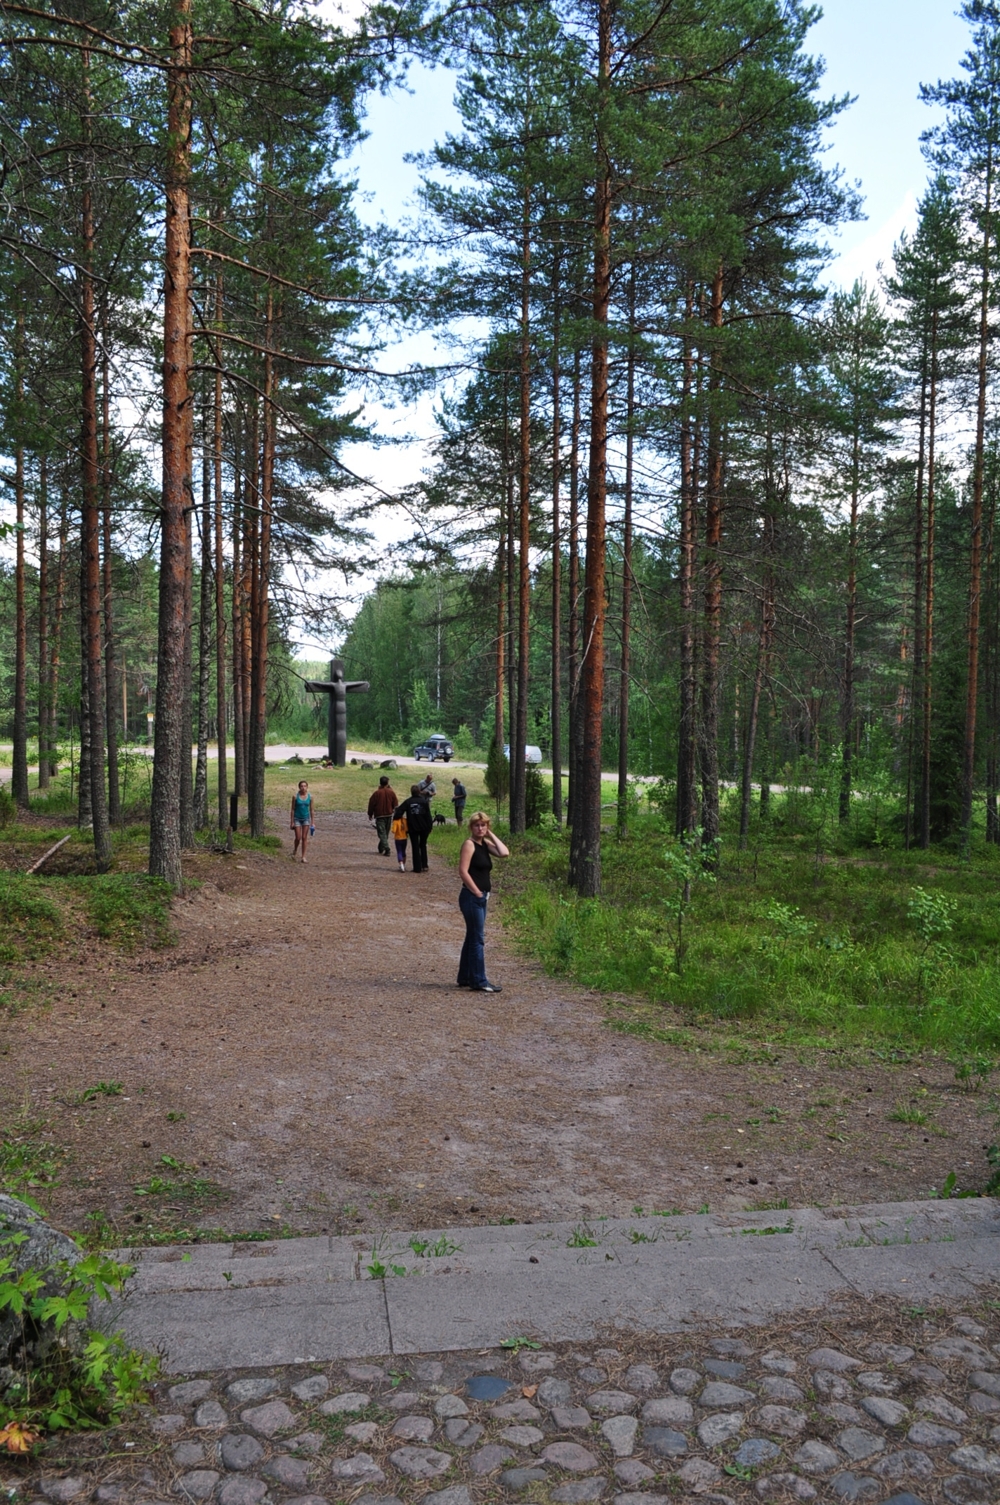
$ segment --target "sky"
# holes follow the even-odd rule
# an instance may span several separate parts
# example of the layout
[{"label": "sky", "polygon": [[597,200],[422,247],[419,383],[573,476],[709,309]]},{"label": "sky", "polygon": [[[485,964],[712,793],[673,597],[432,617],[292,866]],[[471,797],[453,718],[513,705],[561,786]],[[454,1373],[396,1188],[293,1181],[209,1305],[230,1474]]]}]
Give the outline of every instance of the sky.
[{"label": "sky", "polygon": [[[919,100],[919,85],[955,76],[968,42],[968,29],[949,0],[829,0],[809,36],[808,51],[825,59],[824,97],[851,96],[854,102],[837,118],[829,133],[828,162],[839,164],[847,181],[858,186],[864,200],[864,220],[842,227],[830,240],[834,258],[825,277],[831,285],[849,287],[859,275],[873,282],[903,230],[912,229],[928,173],[919,137],[941,114]],[[419,169],[403,160],[408,153],[425,151],[459,123],[452,102],[453,77],[446,71],[414,67],[408,75],[408,87],[371,100],[366,117],[368,136],[351,160],[364,201],[360,209],[366,221],[395,223],[413,212]],[[404,411],[368,410],[380,429],[407,442],[379,450],[356,445],[348,458],[352,469],[389,491],[419,478],[434,431],[433,398],[428,397]],[[399,512],[377,514],[372,526],[377,538],[386,542],[412,533],[411,520]],[[405,359],[434,360],[434,341],[428,336],[408,341],[385,358],[387,369]],[[364,581],[354,605],[372,584]]]}]

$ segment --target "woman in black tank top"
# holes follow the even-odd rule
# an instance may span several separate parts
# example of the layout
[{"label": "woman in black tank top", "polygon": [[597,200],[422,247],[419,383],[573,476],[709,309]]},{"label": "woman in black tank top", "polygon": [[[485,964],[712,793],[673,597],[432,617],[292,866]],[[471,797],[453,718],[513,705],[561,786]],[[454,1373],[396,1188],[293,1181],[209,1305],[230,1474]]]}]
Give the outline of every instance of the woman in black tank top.
[{"label": "woman in black tank top", "polygon": [[478,991],[499,992],[501,986],[490,982],[486,975],[484,957],[485,923],[488,895],[490,891],[493,856],[504,858],[509,855],[508,847],[491,831],[489,817],[482,811],[472,814],[469,823],[470,836],[463,844],[460,856],[459,871],[462,882],[459,903],[466,925],[466,934],[459,965],[458,986]]}]

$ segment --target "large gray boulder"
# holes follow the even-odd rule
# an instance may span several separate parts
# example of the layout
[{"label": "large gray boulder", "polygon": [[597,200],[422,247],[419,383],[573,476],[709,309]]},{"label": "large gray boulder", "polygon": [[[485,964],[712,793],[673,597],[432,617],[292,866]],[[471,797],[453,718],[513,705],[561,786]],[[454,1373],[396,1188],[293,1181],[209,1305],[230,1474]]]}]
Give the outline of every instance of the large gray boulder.
[{"label": "large gray boulder", "polygon": [[[31,1268],[45,1277],[43,1290],[37,1294],[46,1296],[59,1294],[63,1285],[58,1265],[62,1260],[75,1265],[83,1256],[81,1250],[70,1238],[54,1229],[28,1205],[8,1195],[0,1193],[0,1259],[12,1259],[15,1276]],[[55,1331],[48,1325],[40,1325],[27,1318],[4,1312],[0,1317],[0,1394],[13,1376],[13,1370],[40,1361],[56,1339]],[[72,1342],[74,1337],[67,1325],[59,1336],[59,1341]],[[22,1242],[12,1242],[22,1235]]]}]

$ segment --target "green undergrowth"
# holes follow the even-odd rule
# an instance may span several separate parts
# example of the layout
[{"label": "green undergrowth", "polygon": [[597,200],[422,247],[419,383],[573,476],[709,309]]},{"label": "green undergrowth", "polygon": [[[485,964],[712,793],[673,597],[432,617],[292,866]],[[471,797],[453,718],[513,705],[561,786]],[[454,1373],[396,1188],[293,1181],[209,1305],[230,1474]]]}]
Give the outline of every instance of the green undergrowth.
[{"label": "green undergrowth", "polygon": [[0,871],[0,963],[33,960],[49,953],[57,942],[79,934],[80,920],[99,938],[127,951],[139,944],[157,946],[169,944],[173,938],[170,920],[170,890],[162,880],[139,873],[111,873],[82,877],[47,877]]},{"label": "green undergrowth", "polygon": [[677,912],[679,896],[677,845],[658,816],[635,816],[627,840],[606,836],[602,848],[603,894],[598,900],[581,900],[565,885],[569,836],[560,830],[528,835],[500,874],[506,922],[552,974],[564,974],[598,990],[632,997],[610,1010],[613,1028],[696,1048],[710,1031],[716,1044],[742,1051],[766,1048],[767,1039],[814,1048],[861,1046],[893,1051],[930,1049],[991,1067],[1000,1048],[1000,852],[985,847],[964,864],[953,853],[847,852],[828,854],[779,836],[742,855],[723,842],[717,882],[694,881],[678,957]]}]

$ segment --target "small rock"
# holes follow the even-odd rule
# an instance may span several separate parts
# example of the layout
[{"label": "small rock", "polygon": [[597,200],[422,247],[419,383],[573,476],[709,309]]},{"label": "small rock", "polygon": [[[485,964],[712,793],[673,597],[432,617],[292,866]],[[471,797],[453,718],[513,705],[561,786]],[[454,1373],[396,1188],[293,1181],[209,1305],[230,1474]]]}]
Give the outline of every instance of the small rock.
[{"label": "small rock", "polygon": [[658,1388],[660,1382],[657,1371],[650,1366],[641,1363],[630,1366],[625,1373],[623,1380],[624,1386],[629,1390],[641,1393],[648,1393]]},{"label": "small rock", "polygon": [[824,1475],[839,1469],[841,1459],[835,1451],[826,1444],[818,1440],[812,1439],[803,1444],[793,1456],[791,1461],[803,1472],[810,1475]]},{"label": "small rock", "polygon": [[349,1458],[335,1461],[331,1466],[330,1473],[335,1480],[347,1483],[378,1483],[384,1481],[385,1475],[371,1456],[365,1452],[360,1452]]},{"label": "small rock", "polygon": [[[413,1367],[413,1375],[424,1384],[432,1384],[440,1382],[444,1372],[444,1366],[440,1361],[432,1360],[423,1360],[416,1363]],[[348,1371],[352,1378],[359,1378],[360,1376]]]},{"label": "small rock", "polygon": [[264,1476],[287,1488],[303,1491],[308,1487],[308,1478],[311,1466],[308,1460],[292,1458],[286,1455],[278,1455],[270,1460],[260,1471]]},{"label": "small rock", "polygon": [[587,1502],[600,1500],[605,1492],[606,1484],[603,1478],[595,1476],[590,1478],[568,1482],[555,1489],[551,1494],[551,1498],[555,1505],[583,1505]]},{"label": "small rock", "polygon": [[1000,1375],[991,1374],[985,1371],[973,1371],[969,1376],[969,1383],[974,1389],[985,1392],[993,1396],[1000,1397]]},{"label": "small rock", "polygon": [[214,1399],[209,1399],[198,1405],[195,1411],[193,1421],[197,1428],[213,1429],[226,1426],[229,1422],[228,1412]]},{"label": "small rock", "polygon": [[278,1389],[278,1381],[272,1378],[245,1378],[234,1381],[225,1388],[225,1395],[232,1404],[237,1406],[264,1399]]},{"label": "small rock", "polygon": [[539,1462],[550,1463],[573,1472],[585,1472],[598,1467],[598,1460],[587,1450],[578,1444],[571,1442],[556,1442],[548,1446],[540,1455]]},{"label": "small rock", "polygon": [[713,1381],[706,1384],[699,1397],[699,1404],[707,1408],[723,1408],[752,1403],[755,1398],[753,1393],[741,1387],[721,1381]]},{"label": "small rock", "polygon": [[961,1425],[968,1420],[967,1414],[942,1395],[936,1394],[922,1396],[914,1402],[914,1408],[920,1412],[934,1416],[939,1420],[956,1425]]},{"label": "small rock", "polygon": [[734,1381],[741,1379],[746,1373],[746,1365],[731,1360],[707,1359],[703,1365],[706,1372],[721,1380]]},{"label": "small rock", "polygon": [[493,1472],[504,1464],[515,1459],[516,1455],[507,1447],[496,1444],[488,1444],[470,1456],[470,1469],[475,1476],[481,1477]]},{"label": "small rock", "polygon": [[450,1455],[431,1448],[409,1446],[394,1451],[390,1456],[390,1460],[396,1469],[411,1479],[432,1479],[440,1476],[451,1466],[452,1460]]},{"label": "small rock", "polygon": [[585,1408],[578,1406],[558,1406],[552,1408],[551,1414],[554,1424],[561,1430],[569,1430],[585,1428],[591,1425],[593,1419],[590,1414]]},{"label": "small rock", "polygon": [[526,1448],[534,1446],[544,1441],[545,1435],[541,1429],[528,1425],[516,1425],[507,1427],[499,1433],[500,1440],[516,1447]]},{"label": "small rock", "polygon": [[867,1371],[858,1373],[855,1377],[859,1387],[871,1393],[893,1395],[899,1388],[899,1380],[894,1378],[888,1378],[880,1371]]},{"label": "small rock", "polygon": [[550,1376],[541,1382],[538,1388],[536,1399],[541,1404],[548,1407],[571,1404],[572,1398],[571,1385],[566,1381]]},{"label": "small rock", "polygon": [[[656,1477],[655,1472],[639,1460],[633,1458],[616,1462],[613,1471],[619,1482],[629,1487],[644,1483]],[[685,1469],[691,1465],[684,1465]]]},{"label": "small rock", "polygon": [[588,1364],[577,1371],[577,1380],[589,1385],[602,1384],[608,1379],[607,1372],[603,1369]]},{"label": "small rock", "polygon": [[88,1483],[83,1478],[71,1475],[43,1478],[40,1487],[43,1494],[49,1499],[60,1503],[71,1501],[86,1491]]},{"label": "small rock", "polygon": [[620,1458],[630,1456],[634,1450],[636,1434],[638,1429],[638,1422],[634,1417],[623,1415],[611,1416],[601,1424],[601,1432],[611,1447],[615,1456]]},{"label": "small rock", "polygon": [[429,1417],[415,1415],[407,1415],[400,1418],[393,1426],[390,1435],[402,1441],[425,1443],[429,1441],[434,1432],[434,1423]]},{"label": "small rock", "polygon": [[[347,1377],[357,1382],[374,1384],[385,1381],[389,1378],[387,1371],[382,1366],[362,1364],[351,1364],[346,1366],[345,1372]],[[428,1377],[425,1381],[430,1383],[439,1378],[443,1370],[440,1363],[431,1361],[431,1365],[417,1365],[417,1369],[429,1367],[434,1367],[438,1373],[433,1377]],[[425,1378],[419,1374],[417,1378]]]},{"label": "small rock", "polygon": [[94,1493],[93,1499],[100,1505],[116,1505],[127,1498],[127,1490],[125,1486],[111,1483],[107,1483],[98,1486]]},{"label": "small rock", "polygon": [[898,1366],[909,1362],[914,1356],[914,1350],[909,1347],[882,1342],[871,1342],[865,1349],[866,1354],[877,1361],[889,1362]]},{"label": "small rock", "polygon": [[798,1363],[778,1350],[770,1350],[760,1358],[763,1366],[774,1373],[788,1376],[797,1373]]},{"label": "small rock", "polygon": [[990,1394],[977,1391],[973,1391],[968,1395],[967,1402],[971,1411],[983,1415],[993,1415],[1000,1412],[1000,1399]]},{"label": "small rock", "polygon": [[196,1501],[207,1500],[213,1492],[220,1478],[220,1474],[213,1470],[196,1470],[184,1474],[179,1477],[174,1487],[176,1492]]},{"label": "small rock", "polygon": [[174,1435],[188,1424],[185,1417],[178,1413],[165,1413],[153,1418],[150,1423],[150,1429],[155,1435],[166,1436]]},{"label": "small rock", "polygon": [[971,1368],[996,1369],[1000,1361],[987,1349],[967,1338],[957,1337],[942,1340],[928,1346],[927,1353],[930,1358],[944,1362],[954,1361],[966,1364]]},{"label": "small rock", "polygon": [[505,1471],[500,1476],[500,1484],[507,1490],[517,1493],[529,1488],[532,1484],[547,1481],[548,1477],[544,1469],[536,1467],[521,1467]]},{"label": "small rock", "polygon": [[[490,1407],[489,1415],[497,1420],[512,1421],[533,1422],[541,1419],[541,1413],[528,1399],[521,1399],[514,1402],[504,1403]],[[589,1415],[584,1413],[587,1417],[589,1422]]]},{"label": "small rock", "polygon": [[991,1478],[1000,1477],[1000,1453],[993,1453],[978,1445],[968,1445],[957,1449],[949,1455],[950,1461],[961,1468],[966,1469],[975,1474]]},{"label": "small rock", "polygon": [[[324,1497],[311,1494],[295,1497],[284,1502],[284,1505],[329,1505]],[[400,1501],[383,1498],[379,1501],[379,1505],[403,1505]],[[365,1505],[365,1499],[355,1501],[355,1505]],[[372,1496],[366,1497],[368,1505],[372,1505]]]},{"label": "small rock", "polygon": [[263,1436],[270,1438],[295,1426],[297,1417],[283,1401],[273,1400],[256,1407],[247,1408],[241,1412],[241,1420],[254,1431]]},{"label": "small rock", "polygon": [[344,1435],[352,1439],[363,1447],[370,1445],[376,1438],[380,1429],[377,1423],[369,1421],[353,1423],[344,1428]]},{"label": "small rock", "polygon": [[678,1367],[672,1371],[669,1380],[670,1388],[677,1394],[687,1396],[693,1394],[701,1382],[702,1377],[698,1371],[684,1367]]},{"label": "small rock", "polygon": [[935,1365],[918,1363],[908,1365],[908,1372],[911,1377],[932,1386],[944,1385],[949,1381],[946,1373]]},{"label": "small rock", "polygon": [[644,1492],[618,1494],[614,1498],[613,1505],[672,1505],[669,1496]]},{"label": "small rock", "polygon": [[[352,1505],[403,1505],[402,1501],[395,1495],[388,1496],[366,1493],[361,1498],[354,1501]],[[296,1505],[296,1502],[290,1501],[284,1505]],[[304,1497],[310,1501],[317,1497]],[[323,1505],[327,1505],[324,1500]]]},{"label": "small rock", "polygon": [[857,1475],[850,1471],[842,1471],[834,1476],[829,1482],[833,1493],[840,1499],[851,1502],[870,1498],[882,1492],[877,1480],[869,1476]]},{"label": "small rock", "polygon": [[764,1376],[761,1382],[761,1389],[764,1395],[775,1401],[788,1401],[795,1402],[804,1400],[805,1396],[800,1386],[786,1377],[775,1375]]},{"label": "small rock", "polygon": [[952,1429],[935,1423],[920,1421],[910,1427],[907,1433],[907,1440],[918,1448],[953,1446],[961,1441],[961,1435]]},{"label": "small rock", "polygon": [[204,1379],[196,1379],[172,1386],[167,1393],[170,1400],[180,1406],[187,1406],[192,1405],[208,1396],[212,1388],[211,1381]]},{"label": "small rock", "polygon": [[[321,1451],[326,1438],[316,1431],[300,1431],[297,1437],[289,1437],[286,1448],[293,1448],[298,1452],[307,1452],[311,1455]],[[374,1422],[360,1422],[361,1427],[375,1427],[375,1431],[379,1431]],[[345,1426],[346,1433],[351,1433],[351,1428]],[[368,1434],[373,1437],[373,1432]]]},{"label": "small rock", "polygon": [[644,1427],[643,1432],[643,1445],[656,1456],[671,1457],[683,1455],[688,1450],[688,1443],[683,1434],[673,1429],[664,1427]]},{"label": "small rock", "polygon": [[221,1460],[225,1469],[240,1472],[253,1468],[264,1455],[264,1448],[255,1438],[245,1434],[227,1433],[222,1437],[220,1446]]},{"label": "small rock", "polygon": [[697,1430],[698,1437],[704,1447],[716,1447],[738,1434],[744,1425],[745,1418],[742,1412],[720,1413],[705,1419],[699,1426]]},{"label": "small rock", "polygon": [[356,1392],[344,1392],[323,1402],[319,1409],[323,1415],[335,1415],[345,1413],[355,1413],[364,1410],[371,1402],[371,1397],[368,1393]]},{"label": "small rock", "polygon": [[596,1415],[619,1415],[633,1412],[638,1404],[638,1399],[635,1395],[619,1390],[610,1389],[594,1392],[585,1399],[586,1408]]},{"label": "small rock", "polygon": [[445,1434],[448,1440],[461,1449],[466,1450],[475,1446],[483,1435],[485,1430],[482,1424],[465,1422],[462,1418],[451,1418],[445,1425]]},{"label": "small rock", "polygon": [[884,1502],[884,1505],[923,1505],[923,1502],[909,1491],[903,1491],[892,1496],[889,1500]]},{"label": "small rock", "polygon": [[642,1408],[642,1421],[652,1425],[689,1425],[693,1420],[693,1406],[687,1398],[679,1396],[666,1396],[647,1401]]},{"label": "small rock", "polygon": [[472,1498],[467,1487],[463,1485],[458,1485],[424,1496],[422,1505],[473,1505]]},{"label": "small rock", "polygon": [[861,1409],[881,1424],[888,1427],[900,1427],[909,1415],[907,1407],[902,1404],[885,1396],[868,1395],[861,1402]]},{"label": "small rock", "polygon": [[760,1408],[757,1414],[758,1422],[762,1429],[770,1433],[790,1438],[797,1437],[806,1426],[807,1419],[804,1413],[780,1405],[768,1405]]},{"label": "small rock", "polygon": [[328,1378],[321,1374],[313,1374],[295,1384],[291,1388],[292,1395],[303,1402],[314,1401],[327,1394],[330,1386]]},{"label": "small rock", "polygon": [[677,1470],[677,1476],[694,1494],[703,1494],[715,1488],[721,1481],[722,1476],[720,1467],[712,1461],[702,1458],[692,1458]]},{"label": "small rock", "polygon": [[834,1402],[819,1407],[820,1414],[836,1422],[843,1427],[849,1425],[862,1425],[866,1419],[863,1413],[852,1405],[839,1402]]},{"label": "small rock", "polygon": [[224,1480],[219,1490],[217,1498],[220,1505],[257,1505],[267,1494],[267,1485],[262,1480],[247,1476],[237,1475]]},{"label": "small rock", "polygon": [[194,1441],[183,1441],[174,1445],[171,1450],[171,1455],[174,1463],[178,1468],[191,1469],[205,1462],[205,1450],[201,1443]]},{"label": "small rock", "polygon": [[438,1418],[443,1419],[466,1417],[470,1414],[468,1405],[461,1397],[455,1394],[447,1394],[439,1397],[435,1402],[433,1408],[435,1414]]},{"label": "small rock", "polygon": [[763,1438],[755,1437],[745,1440],[735,1451],[734,1456],[736,1463],[746,1467],[756,1467],[773,1462],[781,1456],[781,1449],[775,1443]]},{"label": "small rock", "polygon": [[881,1458],[873,1465],[872,1470],[880,1479],[892,1481],[908,1477],[929,1478],[934,1474],[934,1466],[932,1460],[924,1453],[918,1450],[906,1448]]},{"label": "small rock", "polygon": [[[398,1391],[383,1398],[380,1403],[389,1409],[396,1411],[409,1411],[426,1400],[426,1397],[416,1391]],[[320,1408],[322,1412],[326,1406]]]},{"label": "small rock", "polygon": [[862,1461],[883,1451],[885,1447],[884,1439],[853,1425],[840,1433],[836,1440],[838,1446],[850,1460],[857,1462]]},{"label": "small rock", "polygon": [[958,1316],[953,1319],[952,1326],[960,1333],[971,1338],[985,1338],[988,1334],[985,1327],[973,1319],[966,1316]]},{"label": "small rock", "polygon": [[533,1352],[529,1350],[522,1350],[518,1355],[518,1364],[522,1371],[529,1375],[533,1375],[553,1370],[556,1366],[558,1356],[553,1352]]},{"label": "small rock", "polygon": [[620,1359],[621,1355],[618,1349],[610,1347],[600,1347],[595,1352],[595,1357],[602,1362],[614,1361]]},{"label": "small rock", "polygon": [[988,1499],[990,1488],[985,1482],[968,1475],[958,1474],[945,1479],[943,1486],[945,1497],[955,1505],[975,1505]]},{"label": "small rock", "polygon": [[808,1481],[794,1474],[788,1473],[777,1473],[758,1479],[755,1484],[755,1492],[760,1499],[766,1501],[778,1501],[790,1497],[798,1501],[810,1501],[816,1499],[817,1491]]},{"label": "small rock", "polygon": [[826,1370],[818,1370],[813,1375],[813,1387],[818,1394],[828,1399],[840,1401],[846,1401],[854,1394],[848,1379],[834,1371]]},{"label": "small rock", "polygon": [[849,1372],[852,1368],[863,1368],[863,1362],[837,1350],[821,1347],[810,1353],[807,1360],[809,1367],[814,1370],[821,1369],[841,1373]]}]

